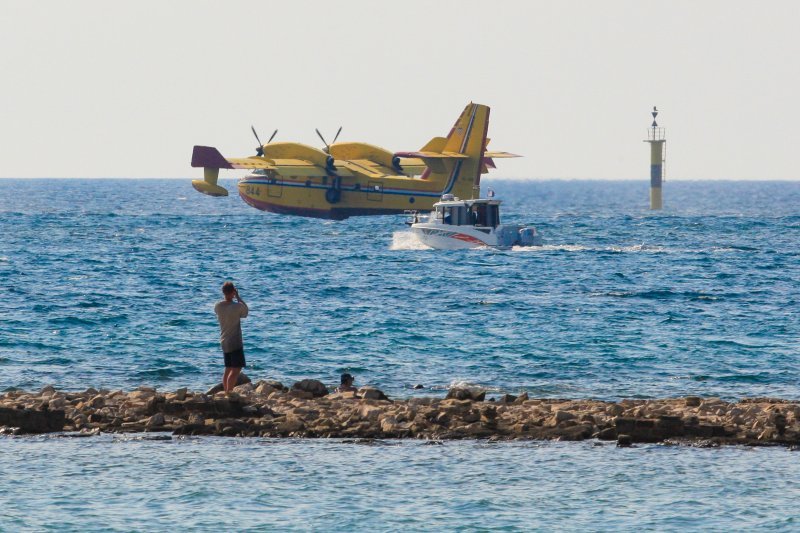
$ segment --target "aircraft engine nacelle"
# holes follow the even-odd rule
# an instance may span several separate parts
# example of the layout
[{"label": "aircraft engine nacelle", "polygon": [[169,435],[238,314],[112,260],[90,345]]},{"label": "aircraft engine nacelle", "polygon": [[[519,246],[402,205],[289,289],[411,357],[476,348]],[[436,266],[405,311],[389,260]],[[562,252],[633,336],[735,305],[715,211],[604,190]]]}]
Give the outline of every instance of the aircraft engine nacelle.
[{"label": "aircraft engine nacelle", "polygon": [[330,172],[335,172],[336,170],[335,165],[335,161],[334,157],[329,155],[326,159],[326,170]]}]

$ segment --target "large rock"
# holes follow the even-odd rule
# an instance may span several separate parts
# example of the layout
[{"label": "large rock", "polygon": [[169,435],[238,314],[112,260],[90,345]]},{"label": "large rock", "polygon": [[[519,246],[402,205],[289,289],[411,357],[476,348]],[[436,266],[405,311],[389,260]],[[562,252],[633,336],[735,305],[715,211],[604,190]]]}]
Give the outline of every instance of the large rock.
[{"label": "large rock", "polygon": [[326,386],[320,381],[312,379],[305,379],[293,384],[292,390],[296,390],[311,393],[315,397],[322,397],[328,395],[329,392]]},{"label": "large rock", "polygon": [[155,428],[163,426],[165,423],[165,416],[161,413],[156,413],[147,420],[146,425],[147,428]]},{"label": "large rock", "polygon": [[255,387],[254,387],[252,383],[246,383],[244,384],[235,386],[233,390],[235,392],[239,394],[245,394],[253,391]]},{"label": "large rock", "polygon": [[276,391],[279,392],[287,392],[288,390],[282,383],[276,380],[259,380],[255,385],[255,392],[260,395],[269,396],[269,394]]},{"label": "large rock", "polygon": [[672,416],[661,416],[657,419],[618,417],[614,420],[616,433],[620,435],[626,435],[634,442],[656,442],[671,438],[679,437],[696,432],[701,433],[703,437],[724,436],[724,432],[717,429],[706,429],[699,431],[687,428],[685,423],[680,417]]},{"label": "large rock", "polygon": [[62,431],[66,423],[65,411],[61,410],[54,411],[46,410],[20,409],[15,409],[0,407],[0,426],[5,426],[19,428],[19,433],[33,433],[31,434],[54,432]]},{"label": "large rock", "polygon": [[701,405],[701,398],[696,396],[687,396],[685,399],[685,405],[688,407],[697,407]]},{"label": "large rock", "polygon": [[274,380],[261,380],[258,382],[259,384],[264,383],[274,388],[279,391],[284,392],[288,392],[288,387],[284,386],[280,381],[272,379]]},{"label": "large rock", "polygon": [[363,399],[380,400],[390,400],[381,390],[373,387],[362,387],[357,391],[357,396]]},{"label": "large rock", "polygon": [[446,399],[469,400],[474,401],[484,401],[485,399],[486,392],[482,390],[466,388],[467,387],[454,387],[449,389]]}]

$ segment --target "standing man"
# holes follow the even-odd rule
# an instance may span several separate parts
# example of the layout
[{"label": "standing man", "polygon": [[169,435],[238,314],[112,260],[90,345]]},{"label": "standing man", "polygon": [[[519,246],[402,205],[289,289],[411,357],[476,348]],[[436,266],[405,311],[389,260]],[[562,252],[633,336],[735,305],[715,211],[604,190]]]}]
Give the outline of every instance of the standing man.
[{"label": "standing man", "polygon": [[238,291],[230,280],[221,285],[224,299],[215,305],[215,310],[220,326],[220,341],[224,357],[225,370],[222,383],[226,393],[231,392],[236,385],[237,380],[242,368],[246,366],[244,353],[240,318],[247,317],[249,309],[239,295]]}]

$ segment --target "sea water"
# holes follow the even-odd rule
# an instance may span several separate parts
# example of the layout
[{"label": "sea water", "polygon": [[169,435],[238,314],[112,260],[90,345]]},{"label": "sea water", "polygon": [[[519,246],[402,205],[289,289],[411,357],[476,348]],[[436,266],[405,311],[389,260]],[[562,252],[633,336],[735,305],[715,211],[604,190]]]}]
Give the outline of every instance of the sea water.
[{"label": "sea water", "polygon": [[[619,399],[695,395],[734,399],[750,396],[799,398],[800,184],[793,182],[666,182],[664,211],[649,211],[646,182],[574,181],[489,181],[503,204],[504,222],[534,224],[546,242],[540,249],[445,251],[428,250],[409,233],[401,216],[356,218],[338,222],[266,214],[248,207],[235,195],[216,199],[202,196],[178,180],[6,180],[0,183],[0,390],[36,389],[50,383],[61,389],[159,387],[204,390],[220,379],[221,364],[213,306],[223,280],[233,279],[252,312],[243,324],[249,375],[254,379],[319,379],[333,386],[344,371],[392,396],[438,395],[455,382],[480,385],[495,393],[526,391],[536,397]],[[0,528],[156,529],[168,525],[201,529],[532,529],[705,529],[796,528],[797,467],[794,453],[786,450],[714,450],[645,446],[624,450],[595,443],[446,443],[388,442],[367,446],[344,442],[205,438],[165,441],[107,436],[82,439],[36,437],[0,439]]]}]

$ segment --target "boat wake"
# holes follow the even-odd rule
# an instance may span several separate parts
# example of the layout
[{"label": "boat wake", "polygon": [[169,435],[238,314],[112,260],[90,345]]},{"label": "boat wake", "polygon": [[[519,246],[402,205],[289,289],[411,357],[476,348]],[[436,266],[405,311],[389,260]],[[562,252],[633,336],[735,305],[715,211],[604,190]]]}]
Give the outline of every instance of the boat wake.
[{"label": "boat wake", "polygon": [[695,253],[727,253],[741,251],[733,248],[718,247],[694,249],[671,248],[655,245],[640,244],[627,246],[590,246],[565,244],[563,245],[546,245],[535,247],[514,246],[511,251],[518,252],[551,252],[555,251],[568,252],[601,252],[624,253],[644,253],[657,254],[682,253],[686,254]]},{"label": "boat wake", "polygon": [[579,252],[593,250],[589,247],[580,245],[544,245],[533,247],[521,246],[516,246],[512,247],[512,252],[537,252],[558,251]]},{"label": "boat wake", "polygon": [[429,250],[431,248],[422,243],[414,233],[410,231],[397,231],[393,233],[392,242],[389,249],[392,250]]}]

